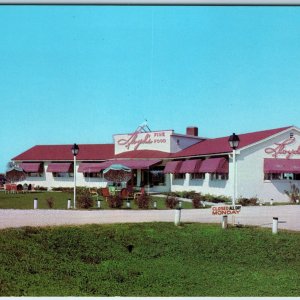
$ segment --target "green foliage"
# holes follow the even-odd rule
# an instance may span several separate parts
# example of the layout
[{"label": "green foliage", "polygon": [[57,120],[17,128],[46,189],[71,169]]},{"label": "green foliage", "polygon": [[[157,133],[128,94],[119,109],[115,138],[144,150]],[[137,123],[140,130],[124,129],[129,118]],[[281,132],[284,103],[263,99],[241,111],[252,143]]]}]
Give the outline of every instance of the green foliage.
[{"label": "green foliage", "polygon": [[218,196],[209,194],[206,194],[201,196],[203,201],[215,203],[219,203],[230,202],[231,200],[231,198],[227,196],[221,195]]},{"label": "green foliage", "polygon": [[299,233],[281,232],[275,236],[271,234],[270,229],[244,228],[230,228],[224,232],[219,226],[204,224],[186,224],[180,227],[175,226],[171,223],[146,223],[140,224],[98,225],[37,228],[29,227],[1,230],[0,239],[0,296],[83,296],[106,297],[113,296],[142,297],[232,297],[236,296],[261,297],[298,297],[300,293],[300,237]]},{"label": "green foliage", "polygon": [[258,205],[259,200],[258,199],[257,197],[253,197],[249,198],[248,198],[243,197],[239,198],[237,202],[241,205],[244,206],[253,206]]},{"label": "green foliage", "polygon": [[123,204],[123,202],[122,198],[118,195],[110,195],[108,198],[108,206],[111,208],[122,208]]},{"label": "green foliage", "polygon": [[173,196],[167,196],[166,200],[165,201],[166,207],[170,209],[173,209],[177,207],[175,206],[177,206],[179,202],[177,198]]},{"label": "green foliage", "polygon": [[151,203],[151,199],[149,195],[145,194],[142,194],[136,198],[135,201],[136,204],[139,209],[149,209],[149,207]]},{"label": "green foliage", "polygon": [[[215,196],[217,195],[205,194],[201,195],[201,199],[204,201],[208,202],[217,203],[231,202],[231,198],[227,196],[223,195]],[[169,196],[185,198],[189,199],[193,199],[196,196],[201,194],[193,191],[182,191],[180,192],[171,192],[167,194]]]}]

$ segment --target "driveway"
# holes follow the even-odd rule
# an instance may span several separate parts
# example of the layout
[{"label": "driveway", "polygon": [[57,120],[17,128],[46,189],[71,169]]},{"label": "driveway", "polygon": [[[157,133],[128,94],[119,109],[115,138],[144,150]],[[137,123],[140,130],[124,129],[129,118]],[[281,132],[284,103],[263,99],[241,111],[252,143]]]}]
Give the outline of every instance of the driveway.
[{"label": "driveway", "polygon": [[[80,210],[76,211],[70,210],[24,210],[0,209],[0,228],[12,228],[26,226],[44,226],[67,225],[127,223],[150,222],[174,222],[175,214],[175,210],[104,210],[86,211]],[[240,214],[236,215],[234,220],[230,215],[227,222],[244,225],[253,225],[267,227],[272,227],[272,223],[273,217],[279,217],[279,230],[284,229],[300,231],[300,205],[287,205],[283,206],[266,206],[242,207]],[[211,223],[221,223],[222,216],[213,216],[210,209],[183,209],[181,212],[181,221],[184,223],[190,222]]]}]

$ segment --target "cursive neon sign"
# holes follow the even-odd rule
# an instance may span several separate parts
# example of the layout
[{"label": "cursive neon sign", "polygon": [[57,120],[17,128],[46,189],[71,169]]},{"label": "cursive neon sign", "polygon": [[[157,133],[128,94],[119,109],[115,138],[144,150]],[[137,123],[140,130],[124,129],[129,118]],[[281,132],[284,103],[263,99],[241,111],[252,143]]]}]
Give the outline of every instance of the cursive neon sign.
[{"label": "cursive neon sign", "polygon": [[166,143],[167,141],[165,137],[165,132],[157,132],[142,134],[138,132],[131,133],[133,134],[128,135],[128,138],[122,138],[117,141],[118,146],[123,146],[128,150],[137,150],[141,145],[150,144],[155,144]]},{"label": "cursive neon sign", "polygon": [[286,147],[289,145],[293,144],[295,141],[295,137],[287,139],[281,143],[275,143],[276,147],[269,147],[265,149],[265,153],[270,154],[271,154],[272,157],[276,158],[280,155],[285,155],[287,160],[288,159],[291,158],[292,155],[300,155],[300,147],[299,145],[297,149],[287,149]]}]

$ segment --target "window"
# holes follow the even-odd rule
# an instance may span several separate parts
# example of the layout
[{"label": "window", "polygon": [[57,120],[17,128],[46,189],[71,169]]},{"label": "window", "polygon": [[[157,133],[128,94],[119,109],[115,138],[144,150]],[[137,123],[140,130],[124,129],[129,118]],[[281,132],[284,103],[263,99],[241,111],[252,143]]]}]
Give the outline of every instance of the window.
[{"label": "window", "polygon": [[163,171],[164,169],[164,167],[157,167],[153,169],[150,169],[149,172],[149,179],[150,185],[157,186],[161,185],[165,185],[165,175]]},{"label": "window", "polygon": [[211,173],[211,180],[228,180],[228,173]]},{"label": "window", "polygon": [[178,173],[174,174],[174,179],[185,179],[185,174],[183,173]]},{"label": "window", "polygon": [[190,178],[193,179],[205,179],[205,173],[191,173]]},{"label": "window", "polygon": [[84,173],[84,177],[87,178],[103,178],[103,173],[101,172],[94,172],[92,173]]},{"label": "window", "polygon": [[27,177],[42,177],[43,175],[43,173],[32,172],[28,172],[26,173]]},{"label": "window", "polygon": [[67,178],[74,177],[74,173],[62,172],[54,172],[52,173],[54,178],[55,177],[58,178],[56,177]]},{"label": "window", "polygon": [[265,173],[264,176],[264,180],[300,180],[300,174],[288,173]]}]

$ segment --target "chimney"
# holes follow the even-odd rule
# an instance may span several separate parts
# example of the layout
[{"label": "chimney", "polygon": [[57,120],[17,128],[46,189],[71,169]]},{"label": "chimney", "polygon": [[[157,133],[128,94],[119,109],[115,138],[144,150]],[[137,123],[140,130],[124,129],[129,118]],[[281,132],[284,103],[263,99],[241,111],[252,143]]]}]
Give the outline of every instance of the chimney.
[{"label": "chimney", "polygon": [[187,127],[186,130],[186,135],[197,136],[198,136],[198,127],[190,126],[192,127]]}]

